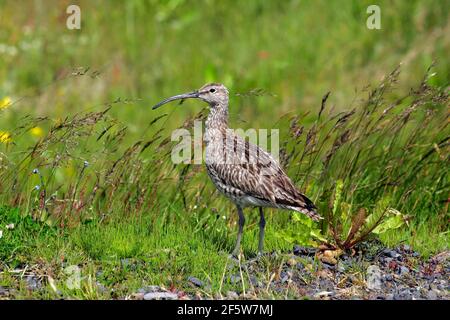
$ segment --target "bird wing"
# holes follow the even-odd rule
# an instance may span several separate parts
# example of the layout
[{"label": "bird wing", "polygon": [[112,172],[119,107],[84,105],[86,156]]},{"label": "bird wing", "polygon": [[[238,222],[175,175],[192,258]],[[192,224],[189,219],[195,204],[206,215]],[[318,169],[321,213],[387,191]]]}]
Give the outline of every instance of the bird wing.
[{"label": "bird wing", "polygon": [[215,171],[216,178],[220,179],[223,184],[239,190],[245,194],[270,203],[276,206],[282,206],[296,210],[306,214],[314,219],[318,219],[319,217],[316,212],[316,208],[312,201],[299,192],[288,176],[284,172],[270,153],[247,141],[236,135],[233,135],[233,143],[224,143],[223,149],[224,161],[209,161],[208,166]]}]

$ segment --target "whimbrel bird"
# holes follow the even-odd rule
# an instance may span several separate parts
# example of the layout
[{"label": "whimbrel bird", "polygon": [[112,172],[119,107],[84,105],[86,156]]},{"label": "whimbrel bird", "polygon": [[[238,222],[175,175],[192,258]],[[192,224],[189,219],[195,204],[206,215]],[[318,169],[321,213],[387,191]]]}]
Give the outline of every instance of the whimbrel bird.
[{"label": "whimbrel bird", "polygon": [[300,212],[317,221],[321,218],[317,213],[314,203],[299,191],[274,159],[271,154],[235,134],[228,127],[228,115],[229,93],[225,85],[212,83],[205,85],[198,90],[188,93],[172,96],[156,104],[153,109],[158,108],[167,103],[176,100],[194,98],[202,100],[209,104],[210,112],[206,120],[204,141],[206,145],[206,167],[209,176],[218,190],[233,201],[236,206],[239,217],[239,227],[236,244],[233,253],[234,257],[239,254],[245,219],[243,212],[243,207],[258,207],[260,216],[258,253],[262,254],[263,248],[265,221],[263,207],[281,208]]}]

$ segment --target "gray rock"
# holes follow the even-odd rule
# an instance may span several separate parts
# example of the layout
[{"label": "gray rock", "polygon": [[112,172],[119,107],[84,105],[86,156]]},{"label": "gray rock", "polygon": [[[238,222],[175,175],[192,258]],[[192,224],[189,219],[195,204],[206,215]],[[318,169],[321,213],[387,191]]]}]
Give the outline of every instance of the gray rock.
[{"label": "gray rock", "polygon": [[389,264],[392,260],[393,262],[393,258],[386,257],[388,258],[384,258],[383,261],[387,264]]},{"label": "gray rock", "polygon": [[98,289],[100,293],[106,293],[108,291],[106,287],[101,283],[98,281],[96,281],[96,284]]},{"label": "gray rock", "polygon": [[296,265],[297,270],[303,270],[305,266],[302,264],[304,263],[298,262]]},{"label": "gray rock", "polygon": [[404,275],[408,273],[409,273],[409,269],[408,268],[404,266],[400,266],[398,270],[398,272],[400,275]]},{"label": "gray rock", "polygon": [[330,297],[334,295],[334,292],[330,291],[322,291],[317,293],[313,296],[316,298]]},{"label": "gray rock", "polygon": [[435,291],[433,290],[431,290],[427,292],[426,298],[430,300],[436,300],[438,297]]},{"label": "gray rock", "polygon": [[41,281],[37,277],[30,275],[31,276],[27,276],[25,280],[26,280],[27,288],[31,290],[38,290],[42,288],[42,284]]},{"label": "gray rock", "polygon": [[237,299],[239,298],[238,294],[234,291],[228,291],[227,294],[227,298],[230,299]]},{"label": "gray rock", "polygon": [[250,281],[254,287],[258,288],[262,288],[264,287],[263,283],[254,276],[250,276]]},{"label": "gray rock", "polygon": [[385,256],[396,259],[400,257],[400,254],[393,250],[388,249],[384,249],[382,252]]},{"label": "gray rock", "polygon": [[314,256],[316,252],[316,249],[312,248],[303,247],[298,245],[295,245],[293,249],[293,253],[296,255],[309,256]]},{"label": "gray rock", "polygon": [[381,284],[382,275],[381,270],[377,265],[372,265],[367,268],[367,288],[371,290],[381,290]]},{"label": "gray rock", "polygon": [[8,296],[9,294],[9,290],[1,286],[0,287],[0,296]]},{"label": "gray rock", "polygon": [[192,277],[192,276],[188,278],[188,281],[198,287],[202,287],[204,285],[203,281],[202,281],[199,279],[195,277]]},{"label": "gray rock", "polygon": [[445,292],[437,290],[430,290],[427,295],[427,298],[431,300],[438,300],[444,298],[446,294]]},{"label": "gray rock", "polygon": [[403,300],[410,300],[412,297],[411,292],[408,290],[405,290],[401,291],[399,295],[400,295],[402,301]]},{"label": "gray rock", "polygon": [[144,295],[144,300],[174,300],[178,299],[178,295],[174,293],[168,292],[150,292]]},{"label": "gray rock", "polygon": [[398,286],[397,290],[394,294],[394,300],[410,300],[412,299],[412,295],[411,290],[410,288],[403,285],[399,285],[401,286]]},{"label": "gray rock", "polygon": [[402,249],[404,250],[402,251],[409,252],[411,251],[411,247],[408,245],[403,245]]},{"label": "gray rock", "polygon": [[153,285],[154,286],[147,286],[139,289],[138,292],[139,293],[143,293],[156,292],[161,291],[161,287]]},{"label": "gray rock", "polygon": [[236,284],[240,282],[241,278],[239,275],[231,275],[230,277],[230,281],[232,284]]}]

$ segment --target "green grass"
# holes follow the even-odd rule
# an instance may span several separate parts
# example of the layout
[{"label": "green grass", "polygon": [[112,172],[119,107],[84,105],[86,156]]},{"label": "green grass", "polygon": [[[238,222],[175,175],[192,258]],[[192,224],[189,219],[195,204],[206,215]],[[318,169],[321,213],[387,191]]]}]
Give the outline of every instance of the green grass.
[{"label": "green grass", "polygon": [[[194,292],[185,280],[191,275],[212,283],[206,294],[211,296],[241,287],[226,282],[219,288],[236,233],[236,215],[230,202],[217,194],[201,166],[173,165],[170,160],[170,131],[206,114],[198,102],[186,101],[182,106],[151,111],[150,106],[164,97],[197,88],[209,81],[222,82],[231,90],[230,121],[231,128],[280,128],[283,166],[294,181],[317,205],[326,222],[317,225],[284,211],[268,210],[266,250],[287,253],[293,244],[318,245],[317,233],[333,242],[345,238],[360,208],[373,217],[391,209],[399,210],[403,225],[378,236],[389,247],[406,242],[426,257],[449,248],[448,203],[449,192],[448,149],[449,26],[448,1],[381,1],[382,30],[366,29],[366,9],[371,1],[200,1],[194,5],[189,1],[78,1],[82,11],[82,31],[65,29],[65,3],[0,1],[0,101],[9,96],[14,104],[0,110],[0,141],[2,132],[11,133],[10,143],[0,142],[0,215],[1,286],[19,288],[19,297],[35,297],[11,269],[34,265],[45,274],[52,274],[64,297],[105,298],[124,296],[145,285],[175,286]],[[255,254],[257,245],[257,213],[249,211],[243,245],[246,258]],[[80,265],[84,278],[82,289],[73,291],[65,287],[65,265]],[[115,288],[115,294],[98,292],[96,280]],[[268,95],[236,96],[261,87]],[[332,91],[319,120],[318,115],[324,93]],[[282,261],[268,259],[267,270],[276,270]],[[55,298],[55,292],[47,285],[43,298]],[[276,292],[261,292],[263,296],[285,297]],[[135,267],[122,266],[122,259],[129,259]],[[42,134],[32,134],[30,128],[41,127]],[[15,229],[5,229],[12,222]]]},{"label": "green grass", "polygon": [[[239,274],[239,266],[230,262],[229,257],[233,239],[219,239],[214,237],[214,233],[196,232],[186,219],[181,219],[172,224],[162,225],[160,219],[124,219],[119,216],[108,222],[93,221],[88,224],[62,231],[38,222],[31,222],[28,217],[16,218],[20,215],[17,209],[9,209],[2,207],[1,212],[0,228],[14,221],[14,229],[4,231],[0,255],[2,263],[2,274],[0,286],[17,288],[16,297],[56,298],[60,295],[66,298],[110,298],[125,297],[148,285],[160,285],[167,288],[174,288],[189,293],[201,292],[203,296],[217,297],[221,294],[226,295],[228,290],[242,292],[242,283],[233,284],[229,280],[229,276]],[[25,280],[12,271],[23,270],[25,265],[38,274],[52,274],[59,294],[55,293],[48,282],[44,281],[44,289],[36,293],[26,289]],[[78,289],[67,288],[67,275],[65,271],[68,266],[80,266],[83,285]],[[256,228],[250,227],[242,244],[247,247],[247,258],[255,255],[249,248],[256,249]],[[286,242],[282,247],[272,233],[268,232],[266,244],[269,249],[287,250],[290,246]],[[195,288],[187,281],[190,276],[196,277],[208,284],[203,290]],[[266,268],[269,273],[283,262],[283,258],[268,259]],[[275,292],[262,292],[260,297],[277,297]],[[97,285],[97,281],[110,290],[102,292]],[[247,278],[244,286],[250,286]]]}]

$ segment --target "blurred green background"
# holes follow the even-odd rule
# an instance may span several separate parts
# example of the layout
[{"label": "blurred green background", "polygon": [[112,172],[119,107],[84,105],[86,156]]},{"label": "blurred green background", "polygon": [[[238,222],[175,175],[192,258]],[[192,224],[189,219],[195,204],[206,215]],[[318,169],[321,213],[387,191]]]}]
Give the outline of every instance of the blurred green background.
[{"label": "blurred green background", "polygon": [[[170,130],[181,126],[206,105],[198,101],[186,101],[182,106],[170,105],[153,112],[150,107],[165,97],[195,89],[207,82],[222,82],[231,90],[230,127],[280,129],[284,158],[294,182],[317,204],[333,228],[346,236],[353,225],[352,217],[365,208],[372,218],[390,208],[399,222],[380,237],[385,246],[406,242],[425,255],[448,249],[450,235],[448,225],[448,95],[450,72],[450,0],[402,0],[380,1],[350,0],[218,1],[214,0],[122,1],[0,0],[0,224],[4,233],[0,247],[0,270],[2,262],[13,267],[22,263],[45,265],[44,271],[53,270],[58,288],[65,288],[62,261],[83,267],[83,273],[114,291],[86,288],[76,291],[66,289],[64,296],[83,298],[124,297],[147,283],[194,290],[185,280],[190,276],[212,280],[211,296],[221,290],[226,261],[237,232],[235,208],[229,200],[218,196],[203,167],[173,164],[170,160]],[[290,212],[272,214],[269,209],[266,242],[267,251],[291,252],[292,244],[311,245],[312,235],[331,229],[323,223],[320,228]],[[256,252],[258,217],[249,211],[243,245],[247,255]],[[81,9],[81,30],[68,30],[66,7],[76,3]],[[381,8],[381,30],[367,29],[367,6],[375,4]],[[0,286],[22,288],[19,296],[34,296],[18,279],[3,272]],[[117,268],[124,258],[143,263],[135,269]],[[332,91],[321,119],[317,119],[323,95]],[[39,298],[62,298],[49,287]],[[285,262],[280,260],[267,267],[268,276]],[[399,82],[395,71],[386,81],[381,80],[401,63]],[[111,106],[104,119],[90,112],[101,112]],[[273,298],[285,293],[266,293],[262,297]],[[223,292],[241,285],[225,284]],[[170,114],[157,123],[156,119],[164,113]],[[426,71],[435,61],[431,74]]]},{"label": "blurred green background", "polygon": [[[330,102],[336,109],[349,109],[354,100],[364,95],[366,86],[376,83],[399,64],[403,64],[399,92],[405,92],[420,79],[434,59],[437,63],[434,85],[448,85],[450,71],[449,59],[450,31],[449,16],[450,0],[395,1],[240,1],[191,1],[181,0],[159,1],[0,1],[0,99],[10,97],[13,102],[24,97],[0,116],[0,130],[8,131],[24,113],[49,116],[55,119],[83,110],[95,109],[98,105],[118,98],[139,100],[113,109],[114,114],[136,134],[156,115],[148,108],[163,97],[193,89],[211,81],[225,83],[233,94],[260,88],[276,95],[256,98],[232,97],[231,122],[244,118],[252,126],[270,127],[274,118],[288,111],[319,109],[321,96],[328,91],[332,92]],[[81,30],[68,30],[66,26],[66,9],[72,3],[81,7]],[[367,8],[372,3],[381,7],[381,30],[369,30],[366,26]],[[185,108],[174,113],[170,125],[177,126],[190,114],[198,112],[200,108]],[[70,76],[75,68],[89,69],[87,76]]]}]

